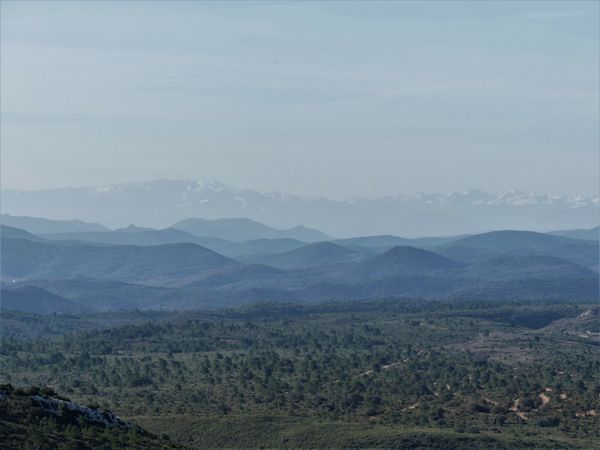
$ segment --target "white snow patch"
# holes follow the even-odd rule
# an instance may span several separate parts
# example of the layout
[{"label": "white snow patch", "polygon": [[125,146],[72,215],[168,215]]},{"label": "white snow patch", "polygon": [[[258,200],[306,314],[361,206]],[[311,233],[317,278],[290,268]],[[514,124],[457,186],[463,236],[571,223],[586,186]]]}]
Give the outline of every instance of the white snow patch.
[{"label": "white snow patch", "polygon": [[243,208],[246,208],[248,205],[248,203],[244,197],[234,197],[234,200],[238,202],[242,205]]}]

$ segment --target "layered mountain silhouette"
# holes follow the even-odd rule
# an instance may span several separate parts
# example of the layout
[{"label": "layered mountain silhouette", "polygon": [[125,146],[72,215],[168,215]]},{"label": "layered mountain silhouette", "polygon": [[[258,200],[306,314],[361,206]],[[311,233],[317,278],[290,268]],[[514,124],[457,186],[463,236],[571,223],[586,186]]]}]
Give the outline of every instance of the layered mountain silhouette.
[{"label": "layered mountain silhouette", "polygon": [[1,296],[3,309],[32,313],[43,314],[83,312],[93,310],[90,306],[72,301],[36,286],[25,286],[13,289],[2,289],[0,294]]},{"label": "layered mountain silhouette", "polygon": [[74,232],[97,231],[109,231],[108,228],[97,223],[90,223],[78,220],[55,220],[37,217],[19,216],[14,216],[7,214],[0,214],[0,224],[22,229],[32,233],[40,234],[45,233],[65,233]]},{"label": "layered mountain silhouette", "polygon": [[25,239],[31,241],[42,242],[47,241],[39,236],[37,236],[22,229],[17,228],[4,225],[0,225],[0,237],[6,238],[17,239]]},{"label": "layered mountain silhouette", "polygon": [[505,230],[486,233],[462,238],[436,248],[438,252],[448,257],[467,262],[475,262],[497,256],[510,255],[517,256],[542,255],[562,257],[576,263],[581,263],[588,265],[598,258],[598,241],[587,241],[528,231]]},{"label": "layered mountain silhouette", "polygon": [[[199,237],[187,232],[173,228],[169,228],[160,230],[127,228],[113,231],[62,233],[43,234],[39,236],[29,235],[30,240],[42,237],[44,241],[84,242],[101,244],[122,245],[137,245],[141,246],[160,245],[179,243],[193,243],[207,248],[228,257],[263,256],[286,252],[304,246],[306,242],[290,238],[258,239],[241,242],[233,242],[217,237],[207,236]],[[14,228],[11,234],[15,233]]]},{"label": "layered mountain silhouette", "polygon": [[330,239],[327,235],[317,230],[299,226],[288,229],[276,229],[255,221],[243,218],[211,220],[192,218],[176,223],[172,227],[176,229],[183,230],[196,236],[203,237],[207,236],[216,237],[236,242],[260,239],[266,239],[289,238],[307,242],[320,241]]},{"label": "layered mountain silhouette", "polygon": [[264,263],[274,267],[285,269],[295,269],[316,267],[331,266],[356,262],[365,258],[365,253],[356,251],[351,248],[341,246],[331,242],[320,242],[303,246],[284,253],[273,256],[265,259]]},{"label": "layered mountain silhouette", "polygon": [[459,262],[451,259],[434,252],[409,246],[397,246],[379,255],[373,257],[355,266],[350,272],[359,276],[374,277],[379,278],[410,274],[426,274],[444,271],[452,271],[464,266]]},{"label": "layered mountain silhouette", "polygon": [[599,226],[589,229],[582,229],[566,230],[556,231],[549,233],[549,234],[577,239],[590,240],[600,240],[600,228]]},{"label": "layered mountain silhouette", "polygon": [[239,264],[217,253],[197,245],[184,243],[154,246],[102,246],[77,243],[70,245],[54,245],[22,239],[14,239],[2,238],[2,276],[16,278],[57,278],[76,275],[135,282],[142,282],[153,285],[178,283],[192,279],[204,271]]},{"label": "layered mountain silhouette", "polygon": [[192,243],[203,246],[208,246],[220,248],[226,248],[233,244],[220,238],[210,237],[198,237],[184,231],[172,228],[157,230],[136,227],[136,228],[119,229],[114,231],[98,231],[39,234],[46,239],[58,241],[80,241],[104,244],[121,245],[138,245],[142,246],[171,244],[180,243]]},{"label": "layered mountain silhouette", "polygon": [[[190,232],[171,228],[160,230],[132,226],[122,230],[51,233],[40,236],[12,227],[2,226],[2,278],[3,308],[38,313],[96,311],[127,309],[206,309],[239,305],[254,302],[306,302],[405,296],[430,298],[482,300],[577,299],[598,300],[598,242],[525,231],[499,231],[465,237],[413,239],[391,236],[369,236],[337,241],[306,242],[291,238],[264,238],[242,241],[242,234],[232,241],[212,236],[196,236]],[[392,245],[407,242],[414,245]]]},{"label": "layered mountain silhouette", "polygon": [[464,236],[440,237],[406,238],[389,235],[382,235],[378,236],[368,236],[349,238],[334,241],[340,245],[352,247],[352,246],[369,249],[373,249],[381,252],[398,246],[431,247],[436,246],[455,241]]},{"label": "layered mountain silhouette", "polygon": [[546,279],[575,278],[592,278],[599,275],[592,270],[570,262],[564,259],[550,256],[536,255],[530,256],[507,256],[495,257],[470,266],[464,269],[462,273],[466,276],[478,279],[492,279],[496,280],[507,279]]}]

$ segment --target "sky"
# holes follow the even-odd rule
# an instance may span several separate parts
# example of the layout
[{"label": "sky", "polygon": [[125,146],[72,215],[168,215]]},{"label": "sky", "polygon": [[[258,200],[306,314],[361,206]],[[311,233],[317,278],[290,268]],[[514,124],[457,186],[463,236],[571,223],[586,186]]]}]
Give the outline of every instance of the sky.
[{"label": "sky", "polygon": [[544,193],[597,195],[599,190],[600,106],[599,87],[600,3],[595,1],[479,2],[158,2],[53,2],[1,1],[0,43],[1,181],[2,189],[39,189],[161,179],[212,179],[239,187],[331,198],[371,197],[416,192],[455,192],[475,187],[495,194],[514,189]]}]

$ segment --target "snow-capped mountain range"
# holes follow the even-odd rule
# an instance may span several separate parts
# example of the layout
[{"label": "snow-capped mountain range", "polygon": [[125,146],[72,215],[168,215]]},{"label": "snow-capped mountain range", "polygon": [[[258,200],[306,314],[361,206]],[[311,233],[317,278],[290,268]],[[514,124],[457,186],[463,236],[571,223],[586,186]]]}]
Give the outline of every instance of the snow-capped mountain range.
[{"label": "snow-capped mountain range", "polygon": [[407,236],[444,235],[480,232],[495,229],[526,229],[544,231],[556,229],[593,227],[599,224],[600,196],[587,197],[579,195],[555,196],[517,191],[494,195],[475,189],[460,193],[440,194],[403,194],[371,199],[358,198],[341,201],[318,198],[306,198],[275,192],[265,192],[229,186],[216,181],[160,180],[90,187],[66,188],[35,191],[3,190],[1,196],[3,213],[59,219],[76,219],[101,223],[114,228],[131,224],[163,228],[181,220],[193,217],[208,219],[242,217],[253,219],[275,227],[284,228],[301,225],[317,228],[333,236],[340,237],[375,234],[393,234]]}]

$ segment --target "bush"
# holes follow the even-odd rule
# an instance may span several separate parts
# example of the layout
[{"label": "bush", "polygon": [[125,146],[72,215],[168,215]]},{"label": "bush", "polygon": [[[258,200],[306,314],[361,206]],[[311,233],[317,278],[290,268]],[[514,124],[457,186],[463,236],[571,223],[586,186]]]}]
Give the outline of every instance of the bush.
[{"label": "bush", "polygon": [[486,414],[491,412],[490,408],[488,406],[477,403],[473,403],[470,405],[470,409],[472,412],[481,413],[486,413]]},{"label": "bush", "polygon": [[547,427],[557,427],[560,423],[560,419],[557,417],[549,417],[547,418],[543,418],[538,420],[537,422],[537,426],[546,428]]}]

